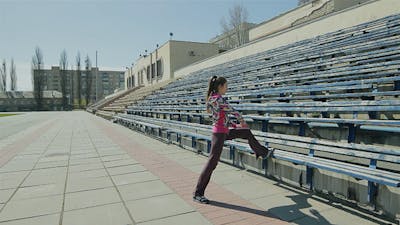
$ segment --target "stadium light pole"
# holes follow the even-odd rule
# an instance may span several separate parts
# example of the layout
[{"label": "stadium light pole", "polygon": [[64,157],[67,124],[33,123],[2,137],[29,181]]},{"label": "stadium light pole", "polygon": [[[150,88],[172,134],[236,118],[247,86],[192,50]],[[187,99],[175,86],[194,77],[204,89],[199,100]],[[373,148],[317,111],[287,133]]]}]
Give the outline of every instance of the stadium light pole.
[{"label": "stadium light pole", "polygon": [[98,64],[97,66],[98,59],[97,61],[98,57],[98,52],[96,49],[96,75],[95,73],[96,79],[95,78],[96,84],[96,89],[95,102],[97,102],[98,98]]},{"label": "stadium light pole", "polygon": [[70,89],[70,103],[72,110],[74,106],[74,83],[73,76],[74,74],[73,67],[71,64],[70,81],[71,86]]}]

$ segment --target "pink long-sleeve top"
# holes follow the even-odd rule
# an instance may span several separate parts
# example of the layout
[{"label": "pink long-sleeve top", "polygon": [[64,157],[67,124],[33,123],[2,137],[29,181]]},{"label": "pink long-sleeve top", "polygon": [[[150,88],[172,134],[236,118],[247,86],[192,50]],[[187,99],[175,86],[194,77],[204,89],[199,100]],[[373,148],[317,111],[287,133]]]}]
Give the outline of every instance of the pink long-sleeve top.
[{"label": "pink long-sleeve top", "polygon": [[215,133],[228,133],[229,131],[229,127],[235,127],[235,124],[230,120],[229,115],[233,115],[237,120],[242,121],[243,119],[241,115],[241,114],[228,104],[226,100],[218,93],[213,93],[209,98],[206,106],[208,110],[210,110],[212,114],[213,126],[212,132]]}]

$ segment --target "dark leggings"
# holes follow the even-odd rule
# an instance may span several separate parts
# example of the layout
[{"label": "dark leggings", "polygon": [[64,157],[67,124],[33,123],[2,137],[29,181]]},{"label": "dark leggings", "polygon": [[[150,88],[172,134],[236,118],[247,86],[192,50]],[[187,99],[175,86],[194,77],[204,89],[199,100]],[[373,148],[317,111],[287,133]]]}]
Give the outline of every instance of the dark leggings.
[{"label": "dark leggings", "polygon": [[225,140],[231,140],[237,138],[247,139],[249,144],[251,148],[256,154],[256,155],[264,157],[267,153],[267,148],[259,143],[249,129],[230,129],[229,134],[221,133],[213,133],[212,135],[211,148],[211,152],[207,163],[203,169],[198,180],[197,187],[196,185],[195,195],[199,195],[203,196],[206,188],[210,180],[212,172],[216,167],[220,158]]}]

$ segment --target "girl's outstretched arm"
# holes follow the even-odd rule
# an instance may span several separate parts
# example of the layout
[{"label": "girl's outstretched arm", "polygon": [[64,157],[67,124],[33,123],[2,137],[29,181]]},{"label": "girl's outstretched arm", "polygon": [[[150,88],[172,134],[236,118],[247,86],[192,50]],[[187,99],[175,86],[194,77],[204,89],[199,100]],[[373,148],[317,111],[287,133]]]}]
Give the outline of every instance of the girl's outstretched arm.
[{"label": "girl's outstretched arm", "polygon": [[242,126],[246,124],[241,114],[228,103],[227,102],[225,99],[221,98],[219,100],[220,109],[226,111],[224,112],[232,115],[239,121]]}]

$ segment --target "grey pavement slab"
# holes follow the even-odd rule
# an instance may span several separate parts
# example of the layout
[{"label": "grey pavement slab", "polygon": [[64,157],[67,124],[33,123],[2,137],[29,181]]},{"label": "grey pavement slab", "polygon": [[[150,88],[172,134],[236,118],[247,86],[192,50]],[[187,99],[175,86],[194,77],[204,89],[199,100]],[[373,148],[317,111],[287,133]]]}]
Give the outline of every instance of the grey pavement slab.
[{"label": "grey pavement slab", "polygon": [[217,171],[212,175],[211,180],[214,181],[218,182],[218,184],[225,185],[227,185],[237,183],[246,183],[246,182],[254,180],[248,174],[244,173],[238,169],[234,169],[232,168],[231,170],[221,171]]},{"label": "grey pavement slab", "polygon": [[[96,158],[97,156],[98,158],[98,154],[92,146],[91,146],[86,149],[78,149],[78,147],[76,147],[72,146],[71,153],[71,158],[75,158],[73,157],[74,155],[76,159],[79,156],[87,155],[91,155],[94,154]],[[85,157],[88,158],[90,157]]]},{"label": "grey pavement slab", "polygon": [[122,202],[114,186],[109,188],[100,189],[71,193],[67,193],[65,197],[65,211],[90,207],[109,204],[114,203]]},{"label": "grey pavement slab", "polygon": [[68,161],[69,157],[70,156],[56,156],[58,155],[53,156],[49,155],[51,156],[45,156],[40,158],[38,162],[39,163],[55,162],[62,161]]},{"label": "grey pavement slab", "polygon": [[130,173],[142,172],[147,170],[146,168],[139,164],[133,164],[135,165],[130,165],[115,167],[108,168],[107,170],[110,175],[118,175]]},{"label": "grey pavement slab", "polygon": [[379,220],[371,221],[372,220],[367,220],[357,215],[353,215],[352,213],[341,210],[336,209],[332,209],[321,211],[314,209],[310,209],[310,215],[297,220],[293,221],[293,224],[299,224],[301,225],[305,224],[310,225],[321,225],[344,224],[359,224],[365,225],[384,224],[388,224],[383,221]]},{"label": "grey pavement slab", "polygon": [[0,203],[5,203],[10,199],[12,195],[15,191],[17,189],[7,189],[3,190],[0,190]]},{"label": "grey pavement slab", "polygon": [[121,202],[120,203],[112,204],[94,207],[76,210],[69,211],[65,212],[63,216],[63,220],[62,224],[65,225],[133,225],[133,221],[130,218],[127,211]]},{"label": "grey pavement slab", "polygon": [[24,219],[20,219],[7,222],[0,222],[0,225],[55,225],[59,224],[60,216],[60,214],[52,214],[50,215],[40,216]]},{"label": "grey pavement slab", "polygon": [[30,160],[34,161],[39,159],[41,156],[41,154],[28,154],[30,155],[20,153],[16,155],[12,160]]},{"label": "grey pavement slab", "polygon": [[252,201],[252,202],[276,216],[283,220],[288,221],[292,221],[306,217],[313,217],[319,214],[323,211],[329,210],[333,208],[329,205],[314,199],[307,195],[303,194],[296,194],[292,192],[288,192],[286,193],[281,193],[257,199]]},{"label": "grey pavement slab", "polygon": [[87,178],[91,178],[104,177],[108,176],[107,171],[103,168],[99,169],[91,170],[81,171],[77,172],[69,173],[68,178],[70,180],[82,179]]},{"label": "grey pavement slab", "polygon": [[111,181],[110,177],[98,177],[94,178],[85,178],[70,180],[67,181],[67,187],[66,191],[67,193],[74,192],[89,190],[99,189],[101,188],[112,187],[113,185],[112,181]]},{"label": "grey pavement slab", "polygon": [[101,163],[101,159],[99,158],[85,158],[81,159],[71,159],[69,163],[71,166],[76,165],[81,165],[96,164]]},{"label": "grey pavement slab", "polygon": [[113,155],[105,156],[101,157],[102,161],[105,162],[118,160],[129,159],[131,158],[131,156],[127,154],[120,154],[118,155]]},{"label": "grey pavement slab", "polygon": [[120,186],[118,186],[118,189],[122,197],[125,201],[140,199],[152,197],[156,196],[170,194],[174,192],[162,182],[160,180],[156,180],[154,181],[145,182],[141,183],[131,184]]},{"label": "grey pavement slab", "polygon": [[66,167],[68,165],[68,161],[66,160],[64,161],[60,161],[48,162],[44,162],[36,164],[37,165],[33,168],[36,169],[42,169],[58,167]]},{"label": "grey pavement slab", "polygon": [[19,161],[15,161],[7,163],[7,164],[0,168],[0,173],[9,172],[27,171],[31,170],[34,166],[34,163],[30,162],[32,161],[22,160],[17,160]]},{"label": "grey pavement slab", "polygon": [[112,176],[112,178],[115,184],[118,185],[124,185],[133,183],[137,183],[155,180],[158,180],[159,178],[151,173],[147,171],[142,171],[144,172],[140,172],[125,174]]},{"label": "grey pavement slab", "polygon": [[0,189],[7,189],[14,188],[18,187],[27,175],[28,175],[29,171],[21,171],[19,172],[14,172],[4,173],[0,173]]},{"label": "grey pavement slab", "polygon": [[6,221],[18,219],[23,218],[27,218],[31,217],[57,213],[61,212],[63,196],[61,194],[56,196],[51,196],[38,198],[19,200],[12,200],[6,204],[0,213],[0,221]]},{"label": "grey pavement slab", "polygon": [[65,183],[66,174],[67,172],[67,168],[65,167],[56,167],[54,168],[49,168],[37,170],[33,170],[31,174],[26,178],[22,185],[23,187],[28,186],[41,185],[45,184],[58,183]]},{"label": "grey pavement slab", "polygon": [[70,166],[69,169],[69,171],[70,173],[75,172],[86,171],[91,170],[95,170],[104,168],[103,164],[101,163],[95,163],[86,165],[83,164]]},{"label": "grey pavement slab", "polygon": [[97,152],[93,152],[91,153],[75,154],[71,155],[70,158],[71,160],[74,159],[92,158],[94,158],[98,157],[98,153]]},{"label": "grey pavement slab", "polygon": [[171,216],[187,213],[195,211],[193,207],[189,205],[184,201],[176,194],[171,194],[167,195],[159,196],[155,197],[133,201],[128,201],[126,204],[128,208],[131,213],[133,218],[137,223],[158,219]]},{"label": "grey pavement slab", "polygon": [[119,147],[117,146],[114,147],[110,147],[106,149],[103,149],[103,150],[100,148],[96,147],[98,152],[101,157],[110,156],[125,154],[127,153],[123,150],[119,149]]},{"label": "grey pavement slab", "polygon": [[42,185],[38,185],[26,187],[20,187],[17,191],[13,197],[13,200],[20,200],[25,199],[42,197],[56,195],[62,195],[64,192],[64,188],[65,184],[61,182],[57,183],[47,184]]},{"label": "grey pavement slab", "polygon": [[254,180],[248,180],[244,182],[239,182],[232,184],[222,185],[228,190],[229,190],[245,199],[250,200],[260,198],[271,195],[282,194],[287,193],[287,190],[274,186],[268,183],[252,179]]}]

